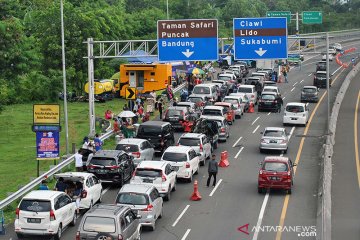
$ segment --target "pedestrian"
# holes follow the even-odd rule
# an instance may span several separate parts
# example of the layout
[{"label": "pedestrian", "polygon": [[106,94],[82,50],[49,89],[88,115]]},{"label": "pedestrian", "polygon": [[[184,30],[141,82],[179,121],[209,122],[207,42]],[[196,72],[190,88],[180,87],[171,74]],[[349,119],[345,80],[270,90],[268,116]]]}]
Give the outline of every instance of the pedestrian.
[{"label": "pedestrian", "polygon": [[123,107],[124,112],[125,111],[129,110],[129,108],[127,104],[126,103]]},{"label": "pedestrian", "polygon": [[101,139],[99,138],[99,134],[96,134],[94,140],[95,146],[95,150],[96,152],[101,150],[102,148],[103,143]]},{"label": "pedestrian", "polygon": [[80,203],[82,193],[83,189],[82,183],[80,182],[76,182],[76,187],[72,198],[75,200],[76,210],[77,215],[79,215]]},{"label": "pedestrian", "polygon": [[58,180],[58,181],[55,186],[55,190],[58,191],[66,192],[67,186],[67,185],[64,181],[63,177],[60,177]]},{"label": "pedestrian", "polygon": [[75,165],[77,173],[78,172],[82,172],[83,168],[83,164],[82,160],[83,154],[82,156],[82,151],[79,149],[77,153],[74,155],[75,161]]},{"label": "pedestrian", "polygon": [[163,101],[161,98],[160,101],[158,103],[158,107],[160,120],[162,120],[162,116],[163,106]]},{"label": "pedestrian", "polygon": [[42,180],[40,185],[39,186],[38,190],[49,190],[49,188],[48,188],[46,180]]},{"label": "pedestrian", "polygon": [[282,108],[283,102],[283,100],[281,96],[279,95],[278,95],[276,100],[277,104],[277,112],[280,113]]},{"label": "pedestrian", "polygon": [[133,112],[137,112],[139,107],[139,105],[138,104],[134,104],[133,111]]},{"label": "pedestrian", "polygon": [[105,115],[106,116],[104,116],[106,120],[109,120],[113,118],[113,114],[111,110],[106,110]]},{"label": "pedestrian", "polygon": [[283,72],[282,72],[285,79],[285,83],[288,83],[287,74],[287,72],[285,68]]},{"label": "pedestrian", "polygon": [[208,172],[207,187],[209,187],[211,179],[212,176],[214,178],[213,182],[213,186],[217,185],[216,184],[216,176],[218,172],[218,163],[216,161],[216,155],[214,154],[212,154],[212,158],[209,162],[208,167]]}]

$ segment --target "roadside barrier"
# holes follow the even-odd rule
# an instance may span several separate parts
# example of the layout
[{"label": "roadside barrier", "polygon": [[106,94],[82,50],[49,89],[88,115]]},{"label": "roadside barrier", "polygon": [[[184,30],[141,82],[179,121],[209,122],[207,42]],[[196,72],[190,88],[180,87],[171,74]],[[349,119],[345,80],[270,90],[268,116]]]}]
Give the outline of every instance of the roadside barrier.
[{"label": "roadside barrier", "polygon": [[190,200],[194,201],[198,201],[202,199],[202,198],[198,190],[198,182],[196,179],[194,182],[194,190],[190,198]]},{"label": "roadside barrier", "polygon": [[228,159],[228,153],[227,151],[223,151],[222,153],[221,151],[221,157],[220,161],[218,165],[220,166],[218,167],[228,167],[230,165]]}]

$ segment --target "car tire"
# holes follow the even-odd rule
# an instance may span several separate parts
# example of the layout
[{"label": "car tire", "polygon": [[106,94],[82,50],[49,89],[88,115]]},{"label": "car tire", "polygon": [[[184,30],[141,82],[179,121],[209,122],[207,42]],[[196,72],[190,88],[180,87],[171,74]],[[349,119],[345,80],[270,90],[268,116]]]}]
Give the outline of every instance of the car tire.
[{"label": "car tire", "polygon": [[200,162],[197,167],[197,169],[195,173],[193,174],[198,175],[199,174],[200,164]]},{"label": "car tire", "polygon": [[166,201],[170,201],[171,197],[171,186],[169,186],[169,189],[167,194],[164,199]]},{"label": "car tire", "polygon": [[172,192],[175,192],[177,189],[177,183],[175,179],[174,185],[172,189]]},{"label": "car tire", "polygon": [[287,150],[289,149],[287,149],[282,152],[285,154],[287,154]]},{"label": "car tire", "polygon": [[205,164],[206,159],[204,157],[204,160],[199,163],[200,166],[204,166]]},{"label": "car tire", "polygon": [[54,240],[60,240],[62,233],[62,226],[63,225],[59,224],[58,230],[56,234],[55,236],[54,234]]},{"label": "car tire", "polygon": [[23,239],[24,237],[24,235],[20,233],[16,233],[18,239]]},{"label": "car tire", "polygon": [[188,183],[191,183],[193,180],[193,172],[190,177],[188,179]]},{"label": "car tire", "polygon": [[160,220],[163,216],[163,206],[162,204],[161,212],[159,216],[158,217]]},{"label": "car tire", "polygon": [[75,226],[76,224],[77,218],[76,214],[77,215],[76,211],[75,213],[72,220],[69,225],[71,226]]},{"label": "car tire", "polygon": [[155,231],[156,229],[156,228],[155,224],[156,226],[155,221],[154,223],[151,227],[151,231]]},{"label": "car tire", "polygon": [[258,193],[261,194],[264,192],[264,189],[259,187],[258,188]]},{"label": "car tire", "polygon": [[264,153],[264,150],[260,148],[260,150],[259,148],[260,153]]},{"label": "car tire", "polygon": [[287,194],[289,194],[289,196],[292,192],[291,188],[287,190]]},{"label": "car tire", "polygon": [[120,177],[120,181],[119,185],[122,187],[123,186],[125,181],[124,180],[124,174],[122,173]]},{"label": "car tire", "polygon": [[101,203],[102,201],[103,191],[101,189],[100,195],[98,201],[98,203]]}]

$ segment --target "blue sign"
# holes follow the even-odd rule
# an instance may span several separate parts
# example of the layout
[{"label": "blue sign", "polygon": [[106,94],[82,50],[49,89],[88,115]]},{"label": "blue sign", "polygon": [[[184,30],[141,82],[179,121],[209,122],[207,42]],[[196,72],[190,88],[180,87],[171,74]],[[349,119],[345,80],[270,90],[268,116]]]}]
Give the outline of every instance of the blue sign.
[{"label": "blue sign", "polygon": [[43,132],[36,132],[36,136],[37,160],[50,160],[59,159],[59,147],[60,149],[59,140],[59,132],[55,131],[45,131]]},{"label": "blue sign", "polygon": [[189,19],[185,20],[158,20],[158,54],[159,62],[184,61],[210,61],[218,59],[218,23],[216,19]]},{"label": "blue sign", "polygon": [[39,131],[57,131],[57,132],[61,131],[61,126],[59,125],[33,125],[32,127],[32,131],[36,132]]},{"label": "blue sign", "polygon": [[287,18],[273,17],[275,18],[233,18],[234,38],[235,60],[262,59],[286,59],[288,55],[287,54]]}]

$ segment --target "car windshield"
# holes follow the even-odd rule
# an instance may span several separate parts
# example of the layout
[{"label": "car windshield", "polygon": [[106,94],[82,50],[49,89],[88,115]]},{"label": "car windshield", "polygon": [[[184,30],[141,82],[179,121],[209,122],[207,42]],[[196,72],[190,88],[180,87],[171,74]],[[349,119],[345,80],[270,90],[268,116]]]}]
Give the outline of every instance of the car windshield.
[{"label": "car windshield", "polygon": [[261,94],[261,99],[264,100],[273,100],[271,101],[275,100],[275,96],[270,94],[263,94],[262,96]]},{"label": "car windshield", "polygon": [[193,90],[193,93],[196,94],[210,94],[210,88],[208,87],[203,87],[199,86],[201,87],[196,86]]},{"label": "car windshield", "polygon": [[303,88],[303,92],[308,93],[315,93],[317,90],[314,88]]},{"label": "car windshield", "polygon": [[161,127],[159,126],[142,126],[140,125],[138,132],[138,133],[146,135],[160,135],[161,133]]},{"label": "car windshield", "polygon": [[236,99],[225,99],[224,101],[228,103],[234,104],[238,104],[238,100]]},{"label": "car windshield", "polygon": [[163,172],[159,169],[149,169],[137,168],[135,172],[135,175],[141,177],[161,177],[162,173]]},{"label": "car windshield", "polygon": [[125,193],[121,193],[117,196],[116,203],[124,204],[141,205],[147,205],[149,202],[148,198],[146,195],[139,193],[135,193],[131,192],[127,193],[123,192]]},{"label": "car windshield", "polygon": [[185,153],[169,152],[165,152],[163,156],[162,155],[162,159],[166,161],[177,162],[182,162],[187,161],[187,154]]},{"label": "car windshield", "polygon": [[185,146],[199,146],[200,144],[200,139],[196,138],[180,138],[179,140],[179,144]]},{"label": "car windshield", "polygon": [[116,146],[116,150],[122,150],[126,152],[138,152],[139,150],[139,149],[138,145],[130,144],[119,144]]},{"label": "car windshield", "polygon": [[203,115],[218,116],[222,116],[222,114],[220,110],[208,109],[204,109],[203,111]]},{"label": "car windshield", "polygon": [[98,157],[97,158],[96,156],[91,159],[90,164],[95,165],[108,166],[112,165],[116,165],[116,163],[115,159],[113,159]]},{"label": "car windshield", "polygon": [[104,217],[94,216],[87,216],[84,222],[83,229],[84,231],[93,232],[97,232],[114,233],[116,230],[115,223],[115,219],[113,218]]},{"label": "car windshield", "polygon": [[202,98],[198,97],[189,97],[189,99],[187,99],[191,102],[196,103],[203,101]]},{"label": "car windshield", "polygon": [[326,74],[322,73],[317,73],[316,76],[318,78],[326,78]]},{"label": "car windshield", "polygon": [[289,105],[287,106],[286,107],[286,111],[289,112],[297,113],[298,112],[304,112],[304,108],[303,106]]},{"label": "car windshield", "polygon": [[252,88],[247,88],[239,87],[238,90],[238,92],[247,93],[252,93]]},{"label": "car windshield", "polygon": [[285,163],[275,162],[266,162],[263,167],[263,170],[268,171],[282,172],[286,172],[288,169],[287,165]]},{"label": "car windshield", "polygon": [[190,107],[190,105],[186,105],[185,103],[181,103],[180,105],[178,102],[177,106],[180,107]]},{"label": "car windshield", "polygon": [[264,88],[263,91],[266,92],[277,92],[277,89],[271,88]]},{"label": "car windshield", "polygon": [[51,209],[51,205],[50,201],[32,200],[24,199],[20,204],[19,209],[24,211],[37,212],[49,212]]},{"label": "car windshield", "polygon": [[226,81],[231,80],[231,77],[229,76],[219,76],[218,79],[221,80],[225,80]]},{"label": "car windshield", "polygon": [[264,132],[264,136],[269,137],[280,137],[284,136],[284,132],[283,131],[275,130],[267,130]]},{"label": "car windshield", "polygon": [[174,109],[169,109],[167,113],[168,116],[179,116],[183,113],[181,112],[183,111]]}]

